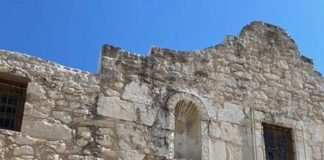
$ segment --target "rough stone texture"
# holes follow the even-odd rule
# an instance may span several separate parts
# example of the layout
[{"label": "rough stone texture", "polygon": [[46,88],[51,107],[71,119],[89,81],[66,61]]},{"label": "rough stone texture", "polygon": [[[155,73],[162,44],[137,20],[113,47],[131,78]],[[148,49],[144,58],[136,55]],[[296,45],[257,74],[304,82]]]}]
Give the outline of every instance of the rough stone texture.
[{"label": "rough stone texture", "polygon": [[182,100],[193,102],[196,106],[201,118],[201,152],[203,160],[225,160],[238,159],[249,160],[253,159],[264,160],[264,146],[262,122],[287,127],[293,129],[295,159],[320,160],[324,159],[324,78],[314,70],[312,61],[300,54],[294,42],[282,28],[261,22],[253,22],[243,28],[237,37],[227,36],[223,43],[200,51],[176,51],[155,47],[151,48],[149,56],[139,56],[109,45],[103,46],[100,62],[100,70],[98,74],[89,73],[66,67],[34,57],[2,50],[0,52],[0,71],[28,78],[32,81],[28,85],[26,101],[21,132],[11,131],[0,129],[0,159],[52,159],[91,160],[96,159],[119,160],[161,160],[174,158],[175,120],[175,105]]},{"label": "rough stone texture", "polygon": [[98,114],[104,116],[113,118],[120,119],[128,121],[134,121],[136,113],[135,115],[134,105],[131,103],[126,101],[122,101],[119,97],[106,97],[100,96],[98,102],[98,106],[97,110]]},{"label": "rough stone texture", "polygon": [[211,140],[210,145],[209,147],[214,149],[212,150],[210,150],[209,159],[225,160],[226,158],[226,143],[223,141],[212,139]]},{"label": "rough stone texture", "polygon": [[61,140],[59,139],[66,140],[71,140],[72,138],[72,136],[71,129],[69,128],[65,125],[49,123],[49,122],[43,120],[41,121],[28,121],[26,119],[22,125],[22,132],[23,132],[33,137],[38,138],[49,140]]},{"label": "rough stone texture", "polygon": [[33,155],[34,153],[34,151],[32,147],[28,146],[22,146],[20,147],[15,147],[13,151],[13,155],[15,156],[26,155]]}]

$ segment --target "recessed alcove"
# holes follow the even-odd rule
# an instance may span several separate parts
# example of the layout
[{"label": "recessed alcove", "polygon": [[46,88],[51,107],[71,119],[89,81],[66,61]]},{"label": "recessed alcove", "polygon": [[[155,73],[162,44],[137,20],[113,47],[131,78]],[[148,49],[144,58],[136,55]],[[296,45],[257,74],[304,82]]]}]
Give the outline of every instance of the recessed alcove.
[{"label": "recessed alcove", "polygon": [[176,159],[189,159],[200,160],[201,158],[201,125],[199,112],[196,105],[193,102],[185,100],[181,100],[176,104],[175,111],[175,137],[174,141],[175,151],[174,155]]}]

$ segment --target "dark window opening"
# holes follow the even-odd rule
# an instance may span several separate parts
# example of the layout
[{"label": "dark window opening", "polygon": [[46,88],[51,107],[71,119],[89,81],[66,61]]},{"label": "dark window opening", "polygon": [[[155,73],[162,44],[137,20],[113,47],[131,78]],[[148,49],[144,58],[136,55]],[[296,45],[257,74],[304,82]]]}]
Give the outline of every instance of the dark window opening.
[{"label": "dark window opening", "polygon": [[264,135],[265,146],[266,160],[294,160],[293,140],[292,139],[292,129],[277,126],[266,124],[263,123],[263,127]]},{"label": "dark window opening", "polygon": [[21,127],[22,120],[25,100],[26,100],[26,90],[28,81],[24,78],[22,78],[4,73],[0,73],[0,127],[1,129],[5,129],[17,131],[20,131]]}]

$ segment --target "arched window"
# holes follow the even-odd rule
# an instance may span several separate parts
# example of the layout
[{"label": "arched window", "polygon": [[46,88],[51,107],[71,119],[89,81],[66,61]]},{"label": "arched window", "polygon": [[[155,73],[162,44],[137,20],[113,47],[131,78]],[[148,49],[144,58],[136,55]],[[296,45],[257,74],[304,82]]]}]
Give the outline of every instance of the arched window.
[{"label": "arched window", "polygon": [[202,155],[201,150],[201,124],[200,120],[201,120],[198,109],[195,103],[185,100],[181,100],[176,104],[175,111],[175,140],[174,138],[175,151],[174,155],[176,159],[184,159],[201,160]]}]

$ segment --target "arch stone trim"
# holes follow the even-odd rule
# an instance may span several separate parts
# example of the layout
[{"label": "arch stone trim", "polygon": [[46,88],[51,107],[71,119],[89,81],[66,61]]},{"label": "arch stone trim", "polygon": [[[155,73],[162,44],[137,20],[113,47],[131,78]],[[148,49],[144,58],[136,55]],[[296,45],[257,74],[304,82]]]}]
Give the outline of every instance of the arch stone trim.
[{"label": "arch stone trim", "polygon": [[170,113],[175,113],[175,108],[178,102],[179,102],[182,100],[189,101],[193,102],[196,106],[202,121],[210,121],[210,117],[208,113],[207,107],[203,101],[197,96],[195,94],[182,91],[178,91],[174,93],[167,97],[166,102],[166,106]]}]

